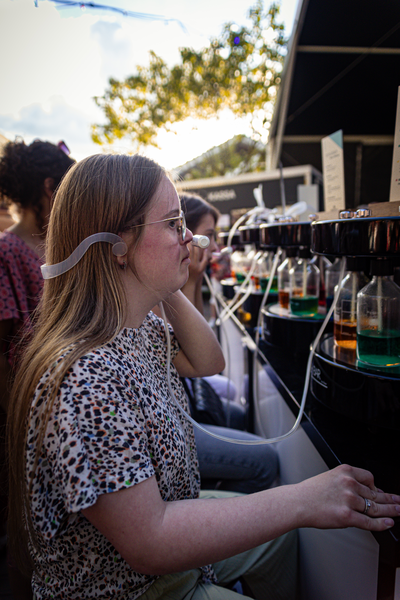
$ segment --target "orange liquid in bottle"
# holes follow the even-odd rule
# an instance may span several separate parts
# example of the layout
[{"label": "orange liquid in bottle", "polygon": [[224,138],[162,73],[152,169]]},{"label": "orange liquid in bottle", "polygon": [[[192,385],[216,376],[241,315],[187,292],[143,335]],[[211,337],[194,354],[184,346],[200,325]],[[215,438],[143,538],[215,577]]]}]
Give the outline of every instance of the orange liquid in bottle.
[{"label": "orange liquid in bottle", "polygon": [[289,307],[289,292],[288,292],[284,290],[279,290],[278,295],[278,299],[279,305],[283,308],[288,309]]},{"label": "orange liquid in bottle", "polygon": [[351,350],[356,350],[357,344],[357,325],[355,321],[342,320],[340,321],[334,321],[334,340],[337,345],[343,348]]}]

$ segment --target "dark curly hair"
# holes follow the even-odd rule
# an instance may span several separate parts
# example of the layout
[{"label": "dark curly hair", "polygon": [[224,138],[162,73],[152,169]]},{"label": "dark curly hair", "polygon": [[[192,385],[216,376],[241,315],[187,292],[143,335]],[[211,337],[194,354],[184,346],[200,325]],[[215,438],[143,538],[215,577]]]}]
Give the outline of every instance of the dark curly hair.
[{"label": "dark curly hair", "polygon": [[42,226],[41,217],[42,208],[41,203],[44,181],[49,177],[52,181],[51,188],[54,192],[65,173],[75,161],[56,145],[37,139],[27,146],[23,140],[18,140],[7,143],[3,148],[3,153],[0,159],[0,199],[6,206],[15,205],[18,211],[28,208],[33,209],[39,226]]}]

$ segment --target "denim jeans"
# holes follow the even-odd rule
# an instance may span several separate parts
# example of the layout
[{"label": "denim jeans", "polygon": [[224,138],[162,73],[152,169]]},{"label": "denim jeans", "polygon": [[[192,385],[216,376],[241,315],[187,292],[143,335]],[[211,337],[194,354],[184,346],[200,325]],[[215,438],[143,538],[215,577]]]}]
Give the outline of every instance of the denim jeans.
[{"label": "denim jeans", "polygon": [[[244,445],[226,442],[214,438],[195,427],[195,435],[203,489],[216,489],[246,493],[252,493],[269,488],[276,479],[279,473],[279,462],[277,453],[271,445]],[[248,432],[210,425],[202,425],[205,429],[222,436],[234,439],[254,440],[260,438]]]}]

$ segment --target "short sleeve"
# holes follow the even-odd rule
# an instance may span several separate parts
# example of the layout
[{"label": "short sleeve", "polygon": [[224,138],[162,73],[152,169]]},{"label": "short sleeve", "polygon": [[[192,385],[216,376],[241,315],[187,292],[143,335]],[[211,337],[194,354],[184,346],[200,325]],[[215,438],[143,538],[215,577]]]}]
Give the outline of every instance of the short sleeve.
[{"label": "short sleeve", "polygon": [[61,386],[47,430],[43,455],[37,474],[33,491],[33,501],[41,496],[40,489],[43,485],[47,491],[40,525],[43,535],[52,537],[59,527],[62,514],[77,512],[94,504],[99,495],[124,489],[141,482],[154,475],[145,428],[146,424],[140,405],[132,390],[121,384],[119,379],[103,360],[96,361],[93,356],[81,358],[67,374]]}]

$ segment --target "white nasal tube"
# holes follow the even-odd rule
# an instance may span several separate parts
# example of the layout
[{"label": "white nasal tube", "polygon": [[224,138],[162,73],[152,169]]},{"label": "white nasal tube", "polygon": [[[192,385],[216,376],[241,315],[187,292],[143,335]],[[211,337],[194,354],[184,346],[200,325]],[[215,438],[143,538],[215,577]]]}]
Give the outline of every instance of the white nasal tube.
[{"label": "white nasal tube", "polygon": [[202,249],[206,249],[210,245],[210,241],[208,237],[203,235],[194,235],[191,243],[192,243],[193,246],[196,246]]},{"label": "white nasal tube", "polygon": [[41,266],[41,270],[43,279],[49,279],[54,278],[66,272],[75,266],[86,252],[91,245],[97,242],[107,242],[113,244],[112,251],[115,256],[124,256],[128,250],[127,245],[121,237],[115,234],[108,232],[99,232],[88,237],[83,240],[67,259],[59,263],[51,265],[45,264]]}]

